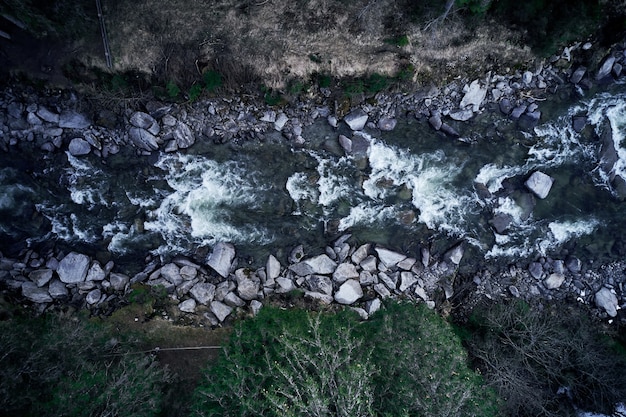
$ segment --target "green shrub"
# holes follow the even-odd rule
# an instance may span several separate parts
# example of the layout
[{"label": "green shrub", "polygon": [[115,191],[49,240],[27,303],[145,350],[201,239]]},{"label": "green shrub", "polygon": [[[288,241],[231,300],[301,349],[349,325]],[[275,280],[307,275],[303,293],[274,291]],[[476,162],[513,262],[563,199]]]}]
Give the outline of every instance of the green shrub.
[{"label": "green shrub", "polygon": [[204,72],[202,76],[205,89],[209,92],[213,92],[222,86],[223,82],[222,77],[220,73],[214,70],[209,70]]},{"label": "green shrub", "polygon": [[192,85],[188,92],[188,98],[190,102],[193,102],[199,98],[203,90],[203,89],[202,85],[198,84],[193,84],[195,85]]},{"label": "green shrub", "polygon": [[385,39],[384,42],[388,44],[393,45],[400,47],[408,46],[409,44],[409,39],[407,35],[403,35],[399,36]]},{"label": "green shrub", "polygon": [[167,94],[170,99],[175,99],[179,96],[180,92],[180,88],[172,81],[168,81],[166,85],[166,90]]}]

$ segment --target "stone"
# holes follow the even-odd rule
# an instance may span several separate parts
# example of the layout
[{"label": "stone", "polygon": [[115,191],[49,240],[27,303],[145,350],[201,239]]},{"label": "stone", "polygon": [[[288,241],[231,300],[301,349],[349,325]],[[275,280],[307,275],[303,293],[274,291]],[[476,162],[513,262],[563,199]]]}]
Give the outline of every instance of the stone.
[{"label": "stone", "polygon": [[513,221],[513,217],[509,214],[505,213],[496,213],[489,223],[495,231],[495,232],[499,234],[503,234],[506,232]]},{"label": "stone", "polygon": [[235,257],[235,248],[231,243],[219,242],[215,246],[207,261],[207,265],[209,266],[225,279],[230,273],[232,263]]},{"label": "stone", "polygon": [[332,295],[333,289],[333,285],[332,281],[329,277],[321,275],[311,275],[305,278],[305,283],[309,290],[313,292],[320,293],[328,295]]},{"label": "stone", "polygon": [[391,294],[389,290],[384,284],[380,283],[374,285],[374,290],[379,296],[383,298],[387,298],[391,296]]},{"label": "stone", "polygon": [[449,113],[449,117],[457,121],[466,121],[472,118],[473,116],[473,111],[470,109],[460,109]]},{"label": "stone", "polygon": [[277,131],[282,131],[285,125],[289,119],[282,111],[277,117],[275,122],[274,123],[274,129]]},{"label": "stone", "polygon": [[526,104],[522,104],[520,105],[519,105],[514,108],[513,109],[510,114],[511,118],[512,118],[516,120],[520,118],[522,114],[526,112],[528,106]]},{"label": "stone", "polygon": [[444,261],[455,265],[459,265],[462,259],[464,252],[463,244],[462,243],[453,247],[444,253],[443,258]]},{"label": "stone", "polygon": [[54,299],[63,299],[68,297],[69,292],[65,284],[61,282],[61,281],[57,279],[53,279],[49,284],[48,289],[50,296]]},{"label": "stone", "polygon": [[196,301],[193,299],[188,299],[178,304],[178,307],[181,312],[188,313],[195,313],[196,309]]},{"label": "stone", "polygon": [[406,255],[384,248],[380,247],[376,247],[375,250],[378,256],[378,258],[383,264],[389,268],[395,267],[400,261],[406,259]]},{"label": "stone", "polygon": [[520,297],[520,293],[517,287],[513,285],[509,286],[508,289],[509,291],[513,297],[518,298]]},{"label": "stone", "polygon": [[106,274],[99,262],[95,261],[93,261],[88,271],[86,278],[86,280],[91,281],[101,281],[105,279],[106,278]]},{"label": "stone", "polygon": [[351,259],[353,263],[357,265],[361,264],[362,261],[366,259],[369,254],[369,249],[370,251],[371,244],[367,243],[367,244],[362,245],[354,251],[355,252],[351,255]]},{"label": "stone", "polygon": [[481,86],[479,80],[475,79],[477,80],[472,81],[460,103],[459,107],[463,109],[469,107],[470,105],[473,112],[478,112],[482,103],[486,96],[487,90],[486,88]]},{"label": "stone", "polygon": [[428,121],[432,128],[438,131],[441,129],[443,123],[441,117],[441,115],[437,112],[435,113],[429,117]]},{"label": "stone", "polygon": [[252,300],[250,303],[250,310],[253,316],[255,316],[259,313],[263,306],[263,305],[260,301],[256,300]]},{"label": "stone", "polygon": [[447,123],[443,123],[441,126],[440,131],[449,136],[454,137],[460,137],[460,133],[455,129]]},{"label": "stone", "polygon": [[276,293],[281,294],[287,293],[294,290],[296,288],[292,280],[288,278],[282,277],[276,279],[277,288],[276,289]]},{"label": "stone", "polygon": [[210,305],[211,312],[215,315],[219,322],[223,322],[233,311],[232,307],[228,306],[220,301],[213,301]]},{"label": "stone", "polygon": [[89,268],[90,260],[88,256],[74,252],[71,252],[61,260],[57,269],[57,273],[61,281],[67,284],[79,283],[85,281],[86,276]]},{"label": "stone", "polygon": [[522,76],[522,81],[526,86],[530,85],[533,79],[533,73],[530,71],[525,71]]},{"label": "stone", "polygon": [[623,65],[621,63],[617,62],[615,62],[612,68],[612,73],[615,78],[619,78],[622,73],[623,69]]},{"label": "stone", "polygon": [[395,129],[397,122],[398,121],[394,118],[386,117],[382,117],[378,122],[377,127],[382,131],[391,131]]},{"label": "stone", "polygon": [[305,291],[304,296],[309,299],[315,300],[325,305],[331,305],[334,300],[333,296],[327,294],[310,291]]},{"label": "stone", "polygon": [[396,288],[396,283],[390,276],[383,272],[379,272],[378,275],[379,280],[390,290],[395,290]]},{"label": "stone", "polygon": [[32,302],[37,303],[46,303],[54,301],[49,293],[48,288],[36,286],[38,285],[33,282],[27,281],[22,283],[21,288],[23,296]]},{"label": "stone", "polygon": [[570,77],[570,82],[574,84],[578,84],[582,79],[586,73],[587,71],[586,67],[583,66],[579,66],[572,74]]},{"label": "stone", "polygon": [[270,254],[266,263],[266,280],[274,280],[280,276],[281,268],[281,264],[276,257]]},{"label": "stone", "polygon": [[536,279],[540,279],[543,275],[543,267],[541,263],[537,262],[531,262],[529,265],[528,270],[531,276]]},{"label": "stone", "polygon": [[588,123],[588,119],[586,115],[574,115],[572,118],[572,127],[575,132],[578,133],[582,132],[582,130],[586,127]]},{"label": "stone", "polygon": [[201,304],[208,305],[215,299],[216,286],[208,282],[200,282],[190,288],[189,293],[194,299]]},{"label": "stone", "polygon": [[568,270],[573,273],[579,273],[582,269],[582,264],[581,260],[575,257],[571,257],[566,260],[566,264],[565,264]]},{"label": "stone", "polygon": [[342,284],[339,289],[334,296],[335,301],[341,304],[348,305],[352,304],[358,300],[363,296],[363,292],[361,287],[358,281],[354,280],[348,280]]},{"label": "stone", "polygon": [[357,315],[358,313],[359,318],[364,321],[368,319],[369,317],[368,313],[362,308],[358,307],[351,307],[350,309],[356,313]]},{"label": "stone", "polygon": [[193,133],[187,124],[179,121],[172,133],[174,139],[176,144],[179,149],[186,149],[190,147],[194,144],[196,139]]},{"label": "stone", "polygon": [[229,306],[234,307],[243,307],[247,303],[233,292],[230,292],[225,295],[223,302]]},{"label": "stone", "polygon": [[344,282],[349,279],[355,279],[359,277],[359,273],[358,273],[354,264],[350,263],[340,263],[337,267],[333,274],[333,280],[340,284]]},{"label": "stone", "polygon": [[133,145],[139,149],[151,152],[151,151],[158,150],[159,145],[155,136],[149,132],[147,130],[135,127],[129,128],[129,137]]},{"label": "stone", "polygon": [[535,171],[528,179],[524,184],[534,195],[541,199],[545,199],[548,195],[552,186],[554,179],[546,174],[540,171]]},{"label": "stone", "polygon": [[36,113],[39,118],[47,122],[55,124],[59,124],[60,115],[51,111],[45,107],[41,106],[39,106],[38,110]]},{"label": "stone", "polygon": [[314,272],[313,267],[307,263],[305,262],[299,262],[289,266],[289,270],[296,274],[297,275],[302,277],[313,274]]},{"label": "stone", "polygon": [[168,263],[161,268],[160,271],[161,276],[176,286],[180,285],[184,281],[180,274],[180,270],[178,266],[173,263]]},{"label": "stone", "polygon": [[396,264],[398,268],[406,271],[410,271],[416,263],[418,261],[414,258],[410,258],[408,257],[403,260],[402,260]]},{"label": "stone", "polygon": [[359,109],[354,110],[348,114],[344,118],[344,122],[349,126],[351,130],[355,131],[359,131],[363,129],[367,123],[368,119],[367,113],[363,110],[359,108]]},{"label": "stone", "polygon": [[91,125],[91,122],[83,115],[77,112],[69,110],[70,111],[63,111],[60,115],[58,124],[60,128],[77,129],[85,129]]},{"label": "stone", "polygon": [[613,68],[613,66],[616,60],[614,56],[610,55],[604,59],[604,60],[597,72],[596,76],[596,80],[601,80],[610,76]]},{"label": "stone", "polygon": [[332,274],[337,267],[337,263],[331,259],[328,255],[324,254],[305,260],[304,262],[311,267],[313,274]]},{"label": "stone", "polygon": [[29,124],[35,126],[39,126],[43,124],[42,120],[35,114],[33,113],[28,113],[26,119]]},{"label": "stone", "polygon": [[86,299],[87,304],[92,305],[99,303],[102,298],[102,291],[98,288],[92,290],[87,294]]},{"label": "stone", "polygon": [[80,156],[89,154],[91,150],[91,147],[87,141],[81,138],[75,138],[70,141],[68,148],[71,155],[76,156]]},{"label": "stone", "polygon": [[415,288],[414,293],[423,300],[428,302],[429,298],[426,292],[423,287],[422,287],[418,285]]},{"label": "stone", "polygon": [[376,298],[373,299],[365,303],[365,311],[367,312],[368,316],[370,316],[377,312],[381,308],[382,304],[380,299]]},{"label": "stone", "polygon": [[551,273],[544,281],[544,286],[548,289],[556,289],[560,287],[563,283],[565,281],[565,277],[563,274],[557,273]]},{"label": "stone", "polygon": [[530,131],[535,128],[538,124],[541,117],[541,113],[538,109],[533,111],[524,113],[518,120],[518,125],[521,130]]},{"label": "stone", "polygon": [[611,317],[617,317],[617,311],[619,307],[617,298],[614,292],[607,288],[603,287],[595,294],[594,299],[595,303],[597,307],[602,309]]},{"label": "stone", "polygon": [[150,115],[141,111],[137,111],[130,116],[129,123],[133,126],[144,129],[149,130],[152,125],[156,124],[158,125],[157,121]]},{"label": "stone", "polygon": [[179,270],[180,275],[184,281],[188,281],[192,280],[197,276],[198,272],[197,268],[193,266],[187,265],[185,265],[180,268],[180,272]]},{"label": "stone", "polygon": [[361,271],[359,274],[359,281],[362,286],[367,286],[378,283],[377,282],[377,276],[373,275],[371,272],[367,271]]},{"label": "stone", "polygon": [[275,111],[271,110],[266,110],[268,111],[264,111],[263,115],[261,116],[260,121],[268,123],[274,123],[276,120],[276,115]]},{"label": "stone", "polygon": [[111,273],[109,277],[109,280],[113,289],[117,291],[124,291],[126,286],[129,282],[130,281],[130,277],[124,274],[118,273]]},{"label": "stone", "polygon": [[294,263],[301,262],[305,256],[304,249],[303,245],[297,245],[291,252],[288,259],[290,263]]},{"label": "stone", "polygon": [[413,273],[405,271],[403,271],[400,275],[400,283],[399,290],[402,292],[406,291],[410,287],[417,282],[417,278]]},{"label": "stone", "polygon": [[30,272],[28,276],[31,281],[35,283],[38,287],[42,287],[50,282],[54,272],[50,269],[42,269],[40,270],[35,270]]},{"label": "stone", "polygon": [[239,296],[244,300],[250,301],[257,298],[260,287],[260,283],[258,281],[247,278],[237,279],[237,292]]},{"label": "stone", "polygon": [[338,140],[339,143],[342,148],[346,154],[350,154],[352,151],[352,140],[347,137],[343,135],[339,135]]}]

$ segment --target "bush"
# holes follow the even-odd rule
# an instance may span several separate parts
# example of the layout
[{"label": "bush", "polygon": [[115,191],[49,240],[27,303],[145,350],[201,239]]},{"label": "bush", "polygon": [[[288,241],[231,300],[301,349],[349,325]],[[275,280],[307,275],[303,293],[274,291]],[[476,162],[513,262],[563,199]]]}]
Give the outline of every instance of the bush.
[{"label": "bush", "polygon": [[433,416],[486,416],[498,414],[498,403],[493,392],[483,386],[481,379],[467,367],[465,352],[448,324],[429,309],[406,304],[390,304],[386,311],[375,316],[371,322],[359,323],[355,314],[349,311],[336,314],[310,313],[299,310],[286,311],[265,307],[255,319],[245,321],[238,326],[218,363],[206,371],[204,382],[197,388],[194,408],[196,416],[397,416],[410,415]]},{"label": "bush", "polygon": [[616,403],[626,398],[626,381],[623,376],[626,369],[624,359],[607,342],[579,307],[550,307],[543,309],[519,301],[507,304],[487,305],[477,311],[471,320],[474,334],[470,342],[470,352],[485,375],[487,381],[506,401],[506,410],[512,416],[551,416],[572,414],[576,407],[610,414]]}]

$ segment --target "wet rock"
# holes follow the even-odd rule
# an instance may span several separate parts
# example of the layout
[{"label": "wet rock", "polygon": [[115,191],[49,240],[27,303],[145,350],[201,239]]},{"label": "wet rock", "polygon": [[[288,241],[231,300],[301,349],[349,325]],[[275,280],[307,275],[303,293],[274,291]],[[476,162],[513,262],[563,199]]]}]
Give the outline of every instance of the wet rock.
[{"label": "wet rock", "polygon": [[505,115],[509,115],[511,112],[513,108],[513,106],[511,102],[508,98],[502,98],[499,102],[499,111]]},{"label": "wet rock", "polygon": [[232,312],[233,308],[219,301],[213,301],[210,305],[211,312],[215,315],[219,322],[223,322]]},{"label": "wet rock", "polygon": [[320,293],[328,295],[332,295],[333,287],[332,281],[329,277],[320,275],[311,275],[305,278],[305,282],[306,286],[313,292]]},{"label": "wet rock", "polygon": [[90,260],[88,256],[74,252],[71,252],[60,261],[57,272],[61,281],[67,284],[71,284],[85,281],[86,276],[89,268]]},{"label": "wet rock", "polygon": [[565,280],[565,276],[563,274],[557,273],[551,273],[544,281],[544,286],[548,289],[554,289],[558,288],[562,285]]},{"label": "wet rock", "polygon": [[195,313],[196,309],[196,301],[193,299],[188,299],[178,304],[178,307],[181,312],[188,313]]},{"label": "wet rock", "polygon": [[269,255],[266,265],[266,280],[274,280],[279,277],[281,270],[281,265],[277,258],[272,255]]},{"label": "wet rock", "polygon": [[458,131],[448,124],[444,122],[441,126],[440,131],[451,137],[460,137],[460,135]]},{"label": "wet rock", "polygon": [[351,112],[344,117],[344,122],[349,126],[351,130],[355,131],[359,131],[363,129],[367,123],[368,119],[367,113],[363,110],[359,108]]},{"label": "wet rock", "polygon": [[60,114],[58,124],[60,128],[77,129],[85,129],[91,125],[91,122],[83,115],[77,112],[73,111],[65,111]]},{"label": "wet rock", "polygon": [[395,129],[397,122],[398,121],[394,118],[386,117],[382,117],[378,122],[377,127],[382,131],[391,131]]},{"label": "wet rock", "polygon": [[552,186],[554,179],[548,175],[540,171],[535,171],[528,179],[524,184],[534,195],[541,199],[545,199],[548,195]]},{"label": "wet rock", "polygon": [[461,109],[451,112],[450,111],[449,117],[457,121],[466,121],[472,118],[473,114],[472,110],[468,109]]},{"label": "wet rock", "polygon": [[195,137],[188,125],[179,121],[172,133],[174,139],[176,144],[179,149],[185,149],[191,147],[195,142]]},{"label": "wet rock", "polygon": [[378,259],[389,268],[394,267],[402,260],[406,259],[406,255],[384,248],[376,247],[375,250],[378,256]]},{"label": "wet rock", "polygon": [[566,266],[569,271],[573,273],[579,273],[582,269],[582,264],[581,260],[575,257],[571,257],[566,260]]},{"label": "wet rock", "polygon": [[43,287],[45,285],[49,283],[52,278],[54,272],[50,269],[43,269],[39,270],[35,270],[29,273],[28,278],[33,282],[39,287]]},{"label": "wet rock", "polygon": [[519,118],[518,123],[519,128],[526,131],[529,131],[535,128],[538,124],[541,117],[541,113],[538,109],[534,111],[525,113]]},{"label": "wet rock", "polygon": [[614,56],[610,55],[604,59],[604,60],[597,72],[596,76],[596,80],[601,80],[610,76],[613,68],[613,66],[616,60]]},{"label": "wet rock", "polygon": [[337,263],[331,259],[326,254],[322,254],[312,258],[305,260],[304,263],[310,266],[313,274],[332,274],[337,267]]},{"label": "wet rock", "polygon": [[130,280],[130,277],[124,274],[118,273],[111,273],[109,277],[109,280],[113,289],[117,291],[124,291],[126,287]]},{"label": "wet rock", "polygon": [[201,304],[208,305],[213,301],[215,297],[216,289],[215,285],[207,282],[200,282],[190,288],[189,293],[194,299]]},{"label": "wet rock", "polygon": [[586,67],[583,66],[579,66],[572,74],[570,78],[570,82],[574,84],[579,84],[582,79],[583,78],[587,71]]},{"label": "wet rock", "polygon": [[444,253],[443,258],[444,261],[455,265],[459,265],[462,259],[464,252],[463,244],[462,243],[453,247]]},{"label": "wet rock", "polygon": [[354,264],[350,263],[340,263],[337,267],[333,273],[333,280],[340,284],[344,282],[349,279],[355,279],[359,277],[359,273],[358,273]]},{"label": "wet rock", "polygon": [[481,86],[479,80],[472,81],[460,103],[459,107],[464,109],[471,105],[472,112],[478,112],[482,103],[486,96],[487,90],[486,88]]},{"label": "wet rock", "polygon": [[438,112],[434,112],[429,118],[428,121],[432,128],[438,131],[441,129],[443,122],[441,118],[441,116]]},{"label": "wet rock", "polygon": [[341,285],[339,289],[335,294],[334,298],[336,302],[346,305],[350,305],[357,301],[363,296],[363,292],[361,287],[358,281],[354,280],[348,280]]},{"label": "wet rock", "polygon": [[155,136],[149,132],[144,129],[133,127],[129,129],[129,137],[133,145],[138,148],[144,150],[149,151],[153,151],[159,149],[159,145]]},{"label": "wet rock", "polygon": [[71,155],[76,156],[80,156],[89,154],[91,150],[90,144],[85,140],[81,138],[73,138],[70,142],[68,149]]},{"label": "wet rock", "polygon": [[588,119],[586,115],[576,115],[572,117],[572,127],[575,132],[578,133],[582,132],[583,129],[587,126],[588,120]]},{"label": "wet rock", "polygon": [[339,135],[338,140],[340,145],[346,154],[351,154],[352,150],[352,140],[347,137],[343,135]]},{"label": "wet rock", "polygon": [[29,300],[35,303],[46,303],[54,301],[49,293],[48,288],[44,287],[40,287],[34,282],[27,281],[22,283],[21,287],[22,291],[22,295]]},{"label": "wet rock", "polygon": [[504,213],[497,213],[489,222],[489,223],[495,231],[495,232],[499,234],[503,234],[507,231],[513,220],[513,218],[511,215]]},{"label": "wet rock", "polygon": [[529,265],[528,270],[531,276],[536,279],[540,279],[543,275],[543,267],[541,263],[537,262],[531,262]]},{"label": "wet rock", "polygon": [[604,287],[595,294],[594,299],[595,303],[597,307],[602,309],[611,317],[617,317],[617,311],[619,307],[617,297],[613,291],[605,287]]},{"label": "wet rock", "polygon": [[512,110],[510,115],[511,117],[512,118],[516,120],[520,118],[522,114],[524,114],[525,113],[527,109],[527,105],[526,104],[522,104],[517,106]]},{"label": "wet rock", "polygon": [[28,113],[27,116],[26,120],[30,125],[35,126],[39,126],[43,124],[42,120],[37,117],[34,113]]},{"label": "wet rock", "polygon": [[231,243],[219,242],[215,246],[207,261],[207,265],[209,266],[224,278],[228,277],[231,269],[231,265],[235,257],[235,248]]}]

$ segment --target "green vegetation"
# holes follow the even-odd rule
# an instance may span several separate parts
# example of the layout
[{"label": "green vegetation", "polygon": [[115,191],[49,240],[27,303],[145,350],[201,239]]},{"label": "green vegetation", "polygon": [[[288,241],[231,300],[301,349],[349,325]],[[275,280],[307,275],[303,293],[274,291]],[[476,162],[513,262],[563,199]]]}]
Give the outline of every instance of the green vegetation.
[{"label": "green vegetation", "polygon": [[196,416],[368,416],[372,415],[388,416],[483,416],[498,415],[498,401],[494,393],[483,385],[481,378],[468,368],[466,354],[450,325],[423,305],[389,304],[386,310],[374,316],[371,321],[360,323],[354,313],[347,311],[334,314],[308,312],[300,310],[286,311],[265,307],[256,319],[243,322],[234,331],[223,357],[207,371],[205,379],[197,389],[194,411]]}]

